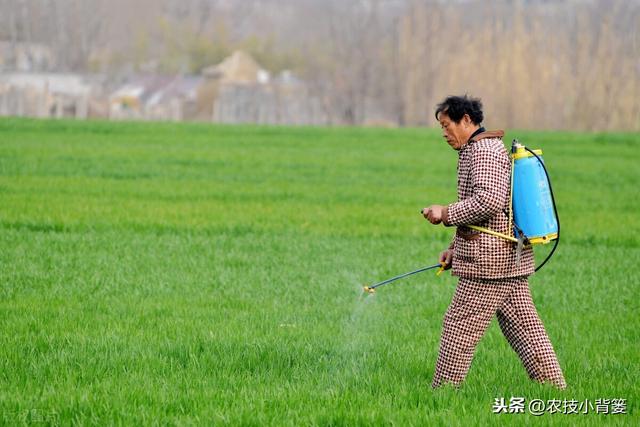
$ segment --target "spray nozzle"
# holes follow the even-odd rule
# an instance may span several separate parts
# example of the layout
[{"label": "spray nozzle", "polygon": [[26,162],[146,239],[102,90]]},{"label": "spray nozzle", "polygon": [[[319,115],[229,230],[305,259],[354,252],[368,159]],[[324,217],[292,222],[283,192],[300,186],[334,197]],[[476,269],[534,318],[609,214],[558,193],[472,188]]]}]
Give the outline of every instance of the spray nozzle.
[{"label": "spray nozzle", "polygon": [[515,153],[520,150],[518,149],[523,149],[523,147],[519,142],[517,139],[513,139],[512,143],[511,152],[514,153]]}]

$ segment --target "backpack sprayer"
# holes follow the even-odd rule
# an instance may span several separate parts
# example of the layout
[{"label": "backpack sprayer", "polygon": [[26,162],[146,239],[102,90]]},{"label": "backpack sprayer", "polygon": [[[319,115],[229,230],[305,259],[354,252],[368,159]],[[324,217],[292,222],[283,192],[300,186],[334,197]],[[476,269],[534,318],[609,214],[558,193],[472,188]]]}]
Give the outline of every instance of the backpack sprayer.
[{"label": "backpack sprayer", "polygon": [[560,224],[549,176],[542,158],[542,149],[532,150],[520,144],[517,139],[513,139],[511,150],[511,161],[512,165],[510,209],[508,213],[509,223],[513,225],[513,237],[486,228],[473,225],[467,227],[496,236],[517,243],[517,262],[519,262],[520,254],[524,245],[547,244],[555,240],[553,248],[545,259],[534,271],[541,269],[551,257],[558,246],[560,235]]},{"label": "backpack sprayer", "polygon": [[[509,218],[509,223],[513,225],[513,236],[508,235],[475,225],[467,225],[472,229],[517,243],[517,262],[519,262],[520,254],[524,245],[547,244],[554,240],[554,246],[546,258],[534,271],[541,269],[551,257],[557,248],[560,237],[560,224],[549,176],[542,158],[542,150],[532,150],[520,144],[517,139],[513,139],[511,150],[511,194],[509,212],[504,212]],[[388,279],[371,286],[364,286],[363,291],[369,293],[374,293],[376,288],[400,279],[420,272],[438,268],[437,275],[441,274],[447,264],[441,263],[426,267]]]}]

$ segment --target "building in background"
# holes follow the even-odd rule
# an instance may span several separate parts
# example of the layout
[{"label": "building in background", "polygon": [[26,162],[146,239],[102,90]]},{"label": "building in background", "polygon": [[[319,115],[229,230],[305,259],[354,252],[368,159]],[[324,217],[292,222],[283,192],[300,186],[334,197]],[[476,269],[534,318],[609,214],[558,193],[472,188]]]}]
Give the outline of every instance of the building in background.
[{"label": "building in background", "polygon": [[196,119],[196,106],[197,90],[204,80],[199,76],[172,76],[146,75],[133,78],[113,92],[109,98],[109,118],[118,120],[127,119],[156,120],[168,120],[179,121]]},{"label": "building in background", "polygon": [[99,78],[73,74],[36,73],[26,72],[14,72],[12,73],[0,73],[0,115],[7,116],[22,116],[46,118],[51,117],[59,118],[66,117],[85,119],[91,117],[103,117],[106,111],[103,104],[99,102],[102,90],[102,83]]},{"label": "building in background", "polygon": [[210,102],[211,108],[211,120],[220,123],[243,123],[304,125],[325,124],[327,120],[319,100],[311,95],[306,84],[297,78],[289,71],[283,71],[274,78],[247,53],[242,51],[237,51],[217,65],[205,68],[203,72],[206,82],[201,94],[208,96],[203,103]]},{"label": "building in background", "polygon": [[[101,118],[117,120],[143,120],[204,121],[229,124],[244,123],[283,125],[321,125],[329,123],[328,115],[320,99],[312,94],[307,83],[286,69],[274,77],[249,54],[242,51],[237,51],[217,64],[204,68],[200,75],[168,75],[154,74],[132,75],[116,86],[104,77],[67,73],[52,73],[29,71],[0,72],[0,116],[23,116],[47,118]],[[30,62],[44,66],[44,62]]]},{"label": "building in background", "polygon": [[281,72],[275,78],[250,55],[243,51],[236,51],[221,62],[203,69],[200,75],[186,75],[170,76],[149,74],[133,77],[114,90],[109,97],[109,118],[116,120],[136,119],[143,120],[205,121],[232,124],[243,123],[305,125],[327,123],[327,116],[318,99],[311,95],[306,84],[288,71]]}]

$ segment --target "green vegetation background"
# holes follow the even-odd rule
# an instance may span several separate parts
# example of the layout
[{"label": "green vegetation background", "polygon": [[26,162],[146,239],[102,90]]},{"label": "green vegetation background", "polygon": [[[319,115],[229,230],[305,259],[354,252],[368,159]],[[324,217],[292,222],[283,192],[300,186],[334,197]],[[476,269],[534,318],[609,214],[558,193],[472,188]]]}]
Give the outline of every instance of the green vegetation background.
[{"label": "green vegetation background", "polygon": [[[531,382],[494,322],[478,349],[468,378],[462,390],[430,390],[443,315],[455,289],[456,278],[423,273],[380,289],[374,297],[362,298],[361,286],[435,262],[454,230],[431,226],[417,213],[422,206],[455,200],[456,156],[434,130],[328,129],[212,126],[201,124],[109,123],[2,119],[0,123],[0,424],[157,425],[484,425],[497,422],[575,425],[634,424],[638,423],[640,230],[638,189],[640,134],[599,134],[509,132],[505,142],[516,136],[532,148],[542,148],[552,178],[562,222],[562,242],[550,264],[530,280],[535,301],[562,364],[570,388],[563,392]],[[627,398],[627,415],[493,415],[494,398],[513,396],[544,399]]]}]

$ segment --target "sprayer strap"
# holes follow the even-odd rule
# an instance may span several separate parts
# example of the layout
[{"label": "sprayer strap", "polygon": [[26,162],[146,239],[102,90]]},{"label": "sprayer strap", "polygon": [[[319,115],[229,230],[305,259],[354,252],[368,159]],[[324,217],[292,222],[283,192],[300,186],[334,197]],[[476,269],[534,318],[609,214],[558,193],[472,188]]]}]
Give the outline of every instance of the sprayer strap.
[{"label": "sprayer strap", "polygon": [[[511,175],[510,182],[509,205],[509,225],[515,225],[515,221],[513,219],[513,197],[514,179],[514,175],[515,159],[513,155],[511,155]],[[513,146],[518,142],[515,138],[512,143],[512,153],[514,149]]]},{"label": "sprayer strap", "polygon": [[519,242],[517,241],[519,240],[514,237],[491,230],[483,227],[472,225],[467,225],[467,227],[474,229],[478,231],[482,232],[514,242]]}]

